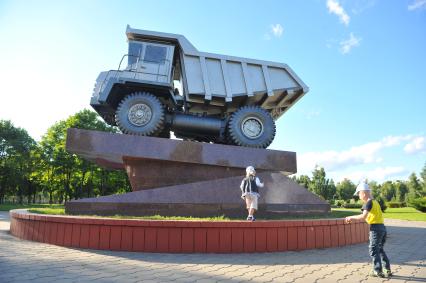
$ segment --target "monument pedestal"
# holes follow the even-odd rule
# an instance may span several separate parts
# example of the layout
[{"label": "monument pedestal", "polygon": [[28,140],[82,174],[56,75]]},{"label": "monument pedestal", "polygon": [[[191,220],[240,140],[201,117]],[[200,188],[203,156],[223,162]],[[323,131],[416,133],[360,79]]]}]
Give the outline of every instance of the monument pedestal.
[{"label": "monument pedestal", "polygon": [[66,150],[109,169],[125,169],[129,177],[133,192],[123,194],[75,200],[66,203],[65,208],[68,214],[125,215],[139,216],[144,215],[184,216],[203,217],[220,215],[242,217],[246,215],[245,204],[240,197],[241,193],[239,187],[247,165],[255,166],[259,178],[266,184],[260,193],[258,217],[270,217],[278,214],[301,214],[326,213],[330,211],[329,204],[291,180],[286,176],[296,172],[296,154],[292,152],[250,148],[148,137],[134,136],[76,129],[68,129]]}]

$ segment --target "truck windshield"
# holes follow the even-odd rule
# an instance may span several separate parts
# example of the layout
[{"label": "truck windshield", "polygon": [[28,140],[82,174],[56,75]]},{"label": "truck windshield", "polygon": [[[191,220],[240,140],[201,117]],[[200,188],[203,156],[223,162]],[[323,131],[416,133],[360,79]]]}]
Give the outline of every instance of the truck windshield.
[{"label": "truck windshield", "polygon": [[164,63],[166,59],[167,50],[166,47],[150,45],[147,45],[144,57],[144,61],[147,62],[153,63],[164,64]]}]

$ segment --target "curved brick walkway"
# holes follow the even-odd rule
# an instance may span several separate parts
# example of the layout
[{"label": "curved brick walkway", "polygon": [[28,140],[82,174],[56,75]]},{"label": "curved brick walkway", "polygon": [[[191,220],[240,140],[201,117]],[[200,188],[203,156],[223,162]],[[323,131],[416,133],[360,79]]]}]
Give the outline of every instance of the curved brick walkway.
[{"label": "curved brick walkway", "polygon": [[394,220],[387,221],[389,237],[386,249],[393,265],[394,277],[390,280],[381,280],[365,276],[370,269],[370,261],[367,251],[367,244],[359,244],[346,247],[307,251],[260,254],[158,254],[102,251],[73,249],[16,239],[8,233],[9,227],[8,213],[0,211],[0,282],[151,282],[289,282],[426,282],[426,222],[414,222]]}]

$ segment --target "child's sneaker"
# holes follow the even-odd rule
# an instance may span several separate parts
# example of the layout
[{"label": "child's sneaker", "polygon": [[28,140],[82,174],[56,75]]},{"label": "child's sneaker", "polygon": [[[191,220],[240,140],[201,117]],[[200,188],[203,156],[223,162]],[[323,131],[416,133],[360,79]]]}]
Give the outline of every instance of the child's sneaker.
[{"label": "child's sneaker", "polygon": [[374,277],[384,278],[386,276],[382,273],[384,272],[378,272],[374,270],[372,270],[369,275],[369,276]]},{"label": "child's sneaker", "polygon": [[248,216],[247,219],[247,221],[252,221],[253,217],[252,216]]},{"label": "child's sneaker", "polygon": [[388,278],[392,276],[393,275],[391,271],[392,270],[384,269],[383,272],[386,278],[387,277]]},{"label": "child's sneaker", "polygon": [[257,219],[253,216],[252,215],[251,221],[255,221]]}]

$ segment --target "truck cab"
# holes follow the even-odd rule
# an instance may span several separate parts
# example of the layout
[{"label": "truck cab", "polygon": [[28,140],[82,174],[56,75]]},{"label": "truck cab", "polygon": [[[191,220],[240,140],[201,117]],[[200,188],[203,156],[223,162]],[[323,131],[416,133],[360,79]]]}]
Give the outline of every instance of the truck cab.
[{"label": "truck cab", "polygon": [[172,66],[174,50],[174,46],[170,44],[165,44],[146,41],[129,41],[128,58],[128,63],[125,71],[134,72],[134,77],[139,80],[152,82],[153,83],[171,83],[172,79]]}]

